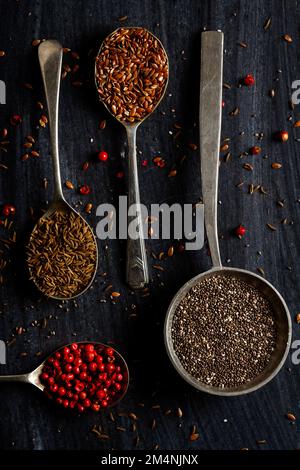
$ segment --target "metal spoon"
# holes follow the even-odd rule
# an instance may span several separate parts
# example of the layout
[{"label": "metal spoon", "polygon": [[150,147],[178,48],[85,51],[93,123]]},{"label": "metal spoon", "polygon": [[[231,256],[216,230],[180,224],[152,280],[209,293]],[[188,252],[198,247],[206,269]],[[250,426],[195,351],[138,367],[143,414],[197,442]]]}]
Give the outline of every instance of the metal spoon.
[{"label": "metal spoon", "polygon": [[[127,133],[128,145],[128,207],[134,205],[137,209],[136,216],[128,216],[128,224],[132,220],[136,218],[140,236],[136,239],[127,238],[127,244],[126,279],[130,287],[134,289],[141,289],[149,282],[149,278],[146,252],[144,239],[141,235],[143,232],[143,223],[141,211],[139,210],[140,202],[136,146],[136,137],[137,129],[144,120],[152,114],[159,104],[164,96],[168,83],[167,79],[164,90],[160,99],[152,111],[139,121],[132,123],[122,121],[115,116],[104,102],[100,99],[110,114],[120,122],[125,128]],[[161,42],[153,34],[145,30],[156,39],[161,46],[168,61],[166,52]],[[96,88],[98,89],[97,67],[95,64],[95,78]],[[123,28],[119,28],[111,33],[107,38],[115,34],[118,30]],[[102,43],[98,52],[98,56],[101,54],[103,43]],[[126,27],[126,29],[131,29],[134,27]]]},{"label": "metal spoon", "polygon": [[[206,231],[213,264],[212,269],[195,277],[189,281],[180,289],[171,302],[167,312],[164,329],[165,344],[170,360],[177,371],[186,381],[197,389],[214,395],[227,396],[234,396],[246,394],[257,390],[274,378],[285,362],[290,346],[292,329],[290,316],[288,308],[284,300],[277,290],[268,281],[253,273],[242,269],[232,268],[224,268],[221,263],[217,229],[217,204],[218,182],[219,153],[221,124],[221,112],[223,68],[223,33],[212,31],[202,33],[201,60],[200,109],[200,142],[202,185]],[[190,375],[182,366],[174,350],[171,332],[173,317],[178,305],[192,287],[200,281],[217,274],[224,276],[231,276],[242,280],[260,290],[269,301],[274,312],[277,330],[276,346],[270,361],[263,372],[252,381],[235,388],[221,388],[210,386],[200,382]]]},{"label": "metal spoon", "polygon": [[[53,356],[56,352],[62,350],[66,346],[70,346],[72,343],[59,348],[46,358],[36,369],[31,372],[24,374],[12,375],[8,375],[0,376],[0,382],[15,382],[32,384],[40,390],[44,391],[45,387],[40,378],[43,368],[49,357]],[[90,344],[100,346],[104,349],[109,347],[109,348],[113,349],[115,354],[121,362],[125,371],[126,385],[122,394],[117,400],[109,405],[110,406],[114,405],[122,399],[125,395],[127,391],[129,383],[129,370],[126,362],[122,355],[118,351],[111,347],[99,342],[94,342],[82,341],[77,344]]]},{"label": "metal spoon", "polygon": [[[61,44],[55,40],[46,40],[40,44],[38,51],[39,60],[47,102],[49,118],[49,125],[54,181],[54,196],[53,201],[50,206],[41,219],[50,219],[55,211],[63,212],[74,213],[81,218],[88,227],[93,235],[96,249],[96,260],[94,273],[89,283],[82,291],[75,295],[67,298],[63,298],[52,296],[52,298],[59,300],[68,300],[84,293],[89,288],[93,281],[96,273],[98,262],[98,253],[96,240],[92,229],[82,216],[70,206],[65,199],[63,194],[60,171],[58,144],[58,116],[59,94],[61,74],[61,70],[63,50]],[[38,288],[39,288],[31,271],[29,266],[30,275]],[[37,223],[32,232],[33,233],[37,227]]]}]

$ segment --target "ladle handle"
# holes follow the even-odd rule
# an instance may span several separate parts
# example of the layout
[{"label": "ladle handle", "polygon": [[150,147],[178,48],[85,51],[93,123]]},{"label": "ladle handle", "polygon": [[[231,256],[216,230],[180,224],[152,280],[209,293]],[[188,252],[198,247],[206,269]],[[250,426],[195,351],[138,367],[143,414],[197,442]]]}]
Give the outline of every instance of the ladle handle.
[{"label": "ladle handle", "polygon": [[[143,223],[140,202],[136,148],[136,136],[137,126],[126,126],[128,141],[128,145],[129,149],[128,154],[128,171],[129,175],[128,182],[128,207],[135,212],[133,208],[137,209],[135,215],[130,215],[130,211],[128,218],[128,229],[127,250],[126,273],[126,279],[129,286],[133,289],[141,289],[149,282],[149,278],[145,242],[143,235]],[[136,225],[138,229],[139,234],[137,238],[130,237],[130,222],[133,220],[137,221]]]},{"label": "ladle handle", "polygon": [[59,95],[61,75],[61,71],[63,50],[61,44],[55,40],[46,40],[40,44],[38,51],[39,60],[44,86],[48,108],[49,126],[51,145],[51,151],[53,164],[54,180],[54,200],[57,201],[64,199],[62,189],[60,170],[58,144],[58,117]]},{"label": "ladle handle", "polygon": [[206,232],[210,250],[213,266],[217,268],[222,266],[221,262],[218,237],[217,222],[218,175],[219,171],[219,156],[221,129],[222,105],[223,69],[223,33],[215,31],[202,32],[201,39],[201,66],[200,89],[200,144],[202,188]]},{"label": "ladle handle", "polygon": [[0,383],[3,382],[17,382],[26,383],[30,383],[29,378],[29,374],[20,374],[16,375],[8,375],[0,376]]}]

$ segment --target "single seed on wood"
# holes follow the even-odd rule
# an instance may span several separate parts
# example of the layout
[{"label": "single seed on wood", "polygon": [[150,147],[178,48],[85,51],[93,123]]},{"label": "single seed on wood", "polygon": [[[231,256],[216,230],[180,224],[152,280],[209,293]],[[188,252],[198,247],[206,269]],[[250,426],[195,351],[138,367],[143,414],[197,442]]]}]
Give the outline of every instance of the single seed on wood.
[{"label": "single seed on wood", "polygon": [[294,128],[300,127],[300,120],[297,120],[293,125]]},{"label": "single seed on wood", "polygon": [[66,180],[65,185],[67,189],[74,189],[74,185],[73,184],[70,180]]},{"label": "single seed on wood", "polygon": [[6,56],[5,55],[5,51],[1,50],[0,51],[0,57]]},{"label": "single seed on wood", "polygon": [[116,426],[116,430],[120,432],[126,432],[126,428],[125,428],[121,426]]},{"label": "single seed on wood", "polygon": [[278,163],[279,162],[275,162],[271,164],[272,169],[276,169],[275,170],[282,168],[282,164]]},{"label": "single seed on wood", "polygon": [[106,124],[106,120],[101,120],[99,124],[99,129],[103,130],[104,128],[105,130]]},{"label": "single seed on wood", "polygon": [[194,143],[189,143],[189,147],[193,150],[195,150],[193,151],[197,150],[198,146]]},{"label": "single seed on wood", "polygon": [[172,257],[174,253],[174,247],[172,246],[170,247],[169,248],[167,253],[168,255],[168,257]]},{"label": "single seed on wood", "polygon": [[38,46],[41,42],[41,40],[39,39],[33,39],[31,44],[33,45],[31,46]]},{"label": "single seed on wood", "polygon": [[258,266],[257,270],[264,278],[265,276],[265,272],[263,268],[259,267]]},{"label": "single seed on wood", "polygon": [[129,414],[128,412],[128,417],[134,421],[138,420],[138,418],[136,414],[132,412],[130,412]]},{"label": "single seed on wood", "polygon": [[244,163],[243,166],[244,169],[248,171],[253,171],[253,165],[249,163]]},{"label": "single seed on wood", "polygon": [[118,292],[115,291],[111,293],[111,297],[115,298],[120,297],[121,294]]},{"label": "single seed on wood", "polygon": [[272,224],[268,223],[266,224],[267,228],[268,228],[272,231],[276,231],[277,230],[276,226],[275,226]]},{"label": "single seed on wood", "polygon": [[274,98],[275,94],[275,90],[274,89],[270,89],[269,92],[269,96],[272,98]]},{"label": "single seed on wood", "polygon": [[227,143],[223,143],[225,144],[221,145],[220,150],[220,152],[225,152],[229,149],[229,145]]},{"label": "single seed on wood", "polygon": [[183,413],[180,407],[178,408],[177,409],[177,415],[180,419],[181,418],[183,417]]},{"label": "single seed on wood", "polygon": [[295,321],[298,323],[296,324],[300,324],[300,313],[297,313],[295,319]]},{"label": "single seed on wood", "polygon": [[267,19],[266,19],[264,23],[264,26],[263,27],[266,32],[270,27],[271,25],[271,17]]},{"label": "single seed on wood", "polygon": [[243,48],[247,48],[249,46],[244,42],[238,42],[238,45]]},{"label": "single seed on wood", "polygon": [[[292,100],[289,100],[288,104],[290,109],[293,111],[295,107],[295,106]],[[291,115],[288,119],[291,121],[292,120],[292,116]]]},{"label": "single seed on wood", "polygon": [[39,157],[40,155],[38,151],[34,151],[34,150],[30,152],[30,155],[34,157]]},{"label": "single seed on wood", "polygon": [[231,116],[236,116],[240,113],[240,109],[237,107],[236,107],[228,114]]},{"label": "single seed on wood", "polygon": [[77,52],[73,51],[71,51],[71,55],[75,60],[79,60],[80,58],[79,54]]},{"label": "single seed on wood", "polygon": [[158,265],[153,265],[152,267],[157,270],[162,271],[164,271],[164,268],[162,266]]}]

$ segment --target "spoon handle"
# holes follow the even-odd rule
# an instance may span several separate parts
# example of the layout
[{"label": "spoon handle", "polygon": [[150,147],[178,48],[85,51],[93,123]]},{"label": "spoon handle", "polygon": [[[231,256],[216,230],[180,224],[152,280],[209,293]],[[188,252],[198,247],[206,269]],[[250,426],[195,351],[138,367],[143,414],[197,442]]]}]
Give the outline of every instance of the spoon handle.
[{"label": "spoon handle", "polygon": [[[137,161],[136,148],[136,136],[137,126],[126,126],[129,150],[128,159],[129,176],[128,185],[128,206],[133,212],[128,214],[128,224],[127,255],[127,282],[132,289],[139,289],[144,287],[149,281],[147,258],[143,233],[143,223],[140,202]],[[130,223],[135,220],[138,233],[134,230],[136,236],[134,239],[130,234]]]},{"label": "spoon handle", "polygon": [[205,227],[211,255],[213,267],[218,268],[222,267],[221,262],[218,237],[217,224],[217,209],[218,187],[219,161],[219,155],[221,128],[222,108],[223,64],[223,44],[224,38],[223,33],[215,31],[208,31],[201,34],[201,67],[200,90],[200,143],[201,165],[202,189],[204,208]]},{"label": "spoon handle", "polygon": [[62,58],[63,51],[60,43],[55,40],[46,40],[40,44],[38,51],[39,60],[44,86],[48,108],[50,137],[51,141],[51,149],[53,165],[54,179],[54,200],[57,201],[64,199],[62,189],[60,170],[58,146],[58,114],[59,94],[61,74]]},{"label": "spoon handle", "polygon": [[30,383],[29,378],[29,374],[20,374],[18,375],[10,375],[0,376],[0,383],[3,382],[15,382]]}]

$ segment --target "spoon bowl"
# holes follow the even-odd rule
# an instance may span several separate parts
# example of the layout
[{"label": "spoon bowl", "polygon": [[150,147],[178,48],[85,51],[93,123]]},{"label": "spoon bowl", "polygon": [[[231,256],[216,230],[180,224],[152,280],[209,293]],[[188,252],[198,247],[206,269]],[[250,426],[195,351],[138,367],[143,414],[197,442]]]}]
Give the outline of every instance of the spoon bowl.
[{"label": "spoon bowl", "polygon": [[[160,103],[164,96],[167,88],[169,76],[169,63],[167,54],[160,40],[144,28],[130,27],[117,29],[107,36],[102,43],[98,52],[95,64],[95,83],[99,98],[106,108],[108,112],[122,124],[126,128],[128,143],[128,207],[134,207],[135,211],[134,215],[130,214],[128,217],[128,226],[134,218],[138,228],[139,236],[134,238],[128,237],[127,242],[126,281],[132,289],[141,289],[149,282],[149,278],[146,252],[144,238],[146,238],[146,229],[143,224],[143,218],[141,213],[136,148],[136,136],[137,130],[141,123],[151,115]],[[98,60],[108,40],[123,31],[138,30],[149,35],[154,42],[159,45],[166,62],[167,74],[165,78],[164,85],[160,98],[155,103],[151,111],[142,118],[133,122],[129,122],[120,118],[114,114],[103,98],[99,95],[99,85],[101,82],[101,78],[98,73]]]},{"label": "spoon bowl", "polygon": [[[78,212],[74,210],[68,202],[63,198],[52,202],[46,212],[43,214],[35,225],[31,233],[29,240],[29,245],[31,241],[34,233],[38,228],[39,223],[43,220],[48,220],[57,212],[64,214],[72,213],[81,218],[81,219],[88,228],[92,236],[96,247],[97,247],[96,239],[93,231],[89,225],[86,221]],[[98,266],[98,249],[95,250],[96,257],[94,270],[89,282],[84,288],[74,295],[71,295],[67,297],[63,297],[51,295],[47,297],[60,301],[66,300],[70,300],[74,299],[83,294],[90,288],[95,278]],[[37,288],[39,290],[44,293],[41,289],[33,272],[30,264],[28,264],[29,276]]]},{"label": "spoon bowl", "polygon": [[[0,376],[0,383],[5,382],[14,382],[27,383],[33,385],[41,391],[45,392],[45,385],[41,381],[40,377],[44,367],[46,364],[49,358],[53,356],[56,352],[60,352],[64,347],[69,347],[72,343],[66,345],[61,347],[56,350],[51,354],[39,365],[32,371],[26,374],[10,375]],[[121,354],[114,348],[99,342],[94,342],[82,341],[77,343],[78,345],[87,344],[91,344],[98,347],[102,349],[111,348],[118,359],[122,365],[123,370],[125,371],[124,375],[125,379],[125,385],[122,392],[115,401],[109,404],[109,407],[116,405],[120,401],[121,401],[127,392],[129,384],[129,371],[128,366],[125,360]]]}]

